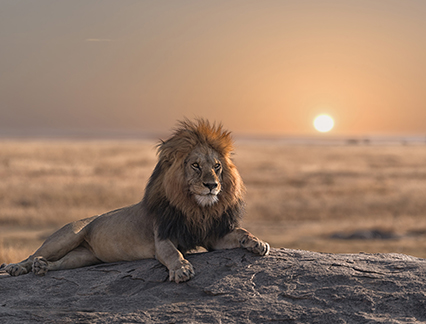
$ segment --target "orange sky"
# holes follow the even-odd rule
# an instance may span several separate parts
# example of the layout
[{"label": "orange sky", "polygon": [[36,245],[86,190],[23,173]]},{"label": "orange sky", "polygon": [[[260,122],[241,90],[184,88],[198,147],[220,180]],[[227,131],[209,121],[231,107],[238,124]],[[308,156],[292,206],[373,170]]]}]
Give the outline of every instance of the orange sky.
[{"label": "orange sky", "polygon": [[310,135],[315,133],[311,122],[317,114],[327,113],[335,118],[334,135],[416,134],[426,135],[426,0],[367,0],[323,1],[319,0],[269,1],[127,1],[44,0],[32,1],[0,0],[0,129],[88,129],[141,130],[163,132],[173,127],[176,119],[198,116],[220,121],[235,133],[248,134]]}]

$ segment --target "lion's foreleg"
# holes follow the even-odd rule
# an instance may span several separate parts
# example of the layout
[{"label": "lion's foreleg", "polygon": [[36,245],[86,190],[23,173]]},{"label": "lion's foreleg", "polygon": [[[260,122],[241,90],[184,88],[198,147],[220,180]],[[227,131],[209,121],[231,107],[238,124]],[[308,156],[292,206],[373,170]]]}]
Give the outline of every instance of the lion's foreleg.
[{"label": "lion's foreleg", "polygon": [[169,272],[169,280],[177,283],[186,281],[192,278],[195,273],[192,266],[190,262],[185,259],[182,254],[169,239],[163,240],[156,238],[155,243],[156,259],[160,261],[164,265],[168,268]]},{"label": "lion's foreleg", "polygon": [[102,263],[90,250],[83,246],[80,246],[66,254],[64,257],[56,261],[49,261],[42,257],[35,257],[32,267],[33,272],[37,275],[45,275],[49,271],[56,270],[60,270],[71,269]]},{"label": "lion's foreleg", "polygon": [[259,239],[246,230],[242,228],[236,228],[235,230],[228,234],[218,241],[216,243],[212,248],[216,250],[223,249],[230,249],[235,248],[242,247],[254,253],[261,255],[268,255],[270,250],[269,244]]}]

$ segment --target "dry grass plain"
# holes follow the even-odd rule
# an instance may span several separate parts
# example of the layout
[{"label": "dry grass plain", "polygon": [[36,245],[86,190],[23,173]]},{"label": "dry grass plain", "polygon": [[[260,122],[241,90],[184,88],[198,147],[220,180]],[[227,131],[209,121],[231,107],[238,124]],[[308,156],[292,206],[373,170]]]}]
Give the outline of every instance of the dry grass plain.
[{"label": "dry grass plain", "polygon": [[[426,258],[426,145],[345,145],[335,146],[289,145],[274,141],[254,141],[242,140],[236,142],[236,152],[234,159],[247,186],[247,207],[243,226],[275,247],[284,247],[326,252],[398,252]],[[156,162],[155,141],[77,141],[1,140],[0,148],[0,264],[19,261],[33,252],[52,232],[70,221],[98,214],[139,201],[142,197],[144,188]]]}]

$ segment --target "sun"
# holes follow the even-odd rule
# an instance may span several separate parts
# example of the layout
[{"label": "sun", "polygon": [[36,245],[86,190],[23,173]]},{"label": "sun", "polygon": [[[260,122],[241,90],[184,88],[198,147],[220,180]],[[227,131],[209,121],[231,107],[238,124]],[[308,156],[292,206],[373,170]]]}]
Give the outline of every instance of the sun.
[{"label": "sun", "polygon": [[332,117],[328,115],[323,114],[318,116],[314,119],[314,120],[313,124],[316,130],[320,132],[329,132],[334,126],[334,121]]}]

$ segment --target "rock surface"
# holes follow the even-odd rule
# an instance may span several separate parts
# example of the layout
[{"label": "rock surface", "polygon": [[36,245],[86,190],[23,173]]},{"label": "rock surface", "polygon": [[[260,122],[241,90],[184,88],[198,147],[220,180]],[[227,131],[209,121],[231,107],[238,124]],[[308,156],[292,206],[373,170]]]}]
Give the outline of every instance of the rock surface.
[{"label": "rock surface", "polygon": [[426,260],[399,254],[328,254],[286,249],[273,249],[268,257],[260,257],[240,249],[188,255],[187,258],[195,268],[196,276],[188,282],[180,284],[169,282],[167,269],[155,260],[104,264],[72,270],[49,272],[44,278],[31,274],[15,277],[0,273],[0,323],[211,323],[410,323],[426,321]]}]

